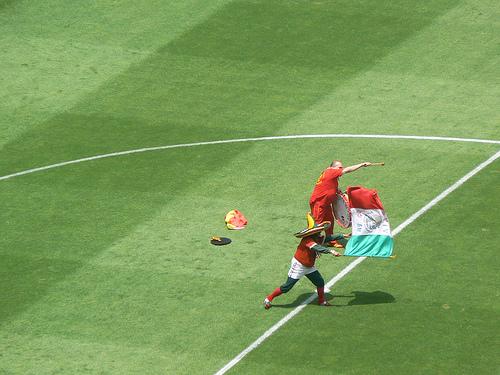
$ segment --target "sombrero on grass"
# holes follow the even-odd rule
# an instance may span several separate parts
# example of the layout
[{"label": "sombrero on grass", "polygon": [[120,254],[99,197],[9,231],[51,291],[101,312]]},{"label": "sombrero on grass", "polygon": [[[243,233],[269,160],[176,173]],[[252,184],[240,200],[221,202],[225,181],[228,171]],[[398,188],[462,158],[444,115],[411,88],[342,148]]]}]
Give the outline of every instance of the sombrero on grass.
[{"label": "sombrero on grass", "polygon": [[307,228],[299,232],[294,234],[295,237],[301,238],[313,235],[318,233],[324,230],[329,227],[330,227],[331,223],[330,221],[325,221],[319,224],[316,224],[313,218],[309,212],[306,216],[307,220]]},{"label": "sombrero on grass", "polygon": [[217,246],[221,246],[229,244],[232,242],[230,238],[224,237],[212,236],[214,237],[211,237],[210,243]]}]

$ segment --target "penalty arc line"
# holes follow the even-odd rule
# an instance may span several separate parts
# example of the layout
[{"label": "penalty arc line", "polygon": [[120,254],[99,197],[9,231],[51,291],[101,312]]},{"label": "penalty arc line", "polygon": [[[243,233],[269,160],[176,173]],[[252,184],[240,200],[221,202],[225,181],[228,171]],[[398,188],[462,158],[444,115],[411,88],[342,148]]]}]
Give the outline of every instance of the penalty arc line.
[{"label": "penalty arc line", "polygon": [[430,136],[400,135],[355,134],[306,134],[302,135],[273,136],[211,141],[150,147],[116,152],[92,156],[53,164],[25,170],[7,175],[0,176],[0,181],[9,179],[20,176],[74,164],[108,158],[133,154],[170,149],[210,145],[228,144],[232,143],[265,141],[297,139],[339,138],[370,139],[393,139],[416,140],[442,141],[459,142],[467,142],[487,144],[500,144],[500,140],[493,140],[469,138],[444,137]]},{"label": "penalty arc line", "polygon": [[[395,236],[441,201],[471,178],[496,160],[500,157],[500,151],[488,159],[480,164],[449,187],[412,215],[395,229],[392,234]],[[316,299],[317,295],[313,294],[269,329],[256,340],[213,375],[223,375],[243,359],[248,354],[259,346],[280,328],[304,309],[309,304]],[[328,290],[357,266],[367,258],[365,257],[359,257],[348,265],[325,285],[325,291],[330,291]]]}]

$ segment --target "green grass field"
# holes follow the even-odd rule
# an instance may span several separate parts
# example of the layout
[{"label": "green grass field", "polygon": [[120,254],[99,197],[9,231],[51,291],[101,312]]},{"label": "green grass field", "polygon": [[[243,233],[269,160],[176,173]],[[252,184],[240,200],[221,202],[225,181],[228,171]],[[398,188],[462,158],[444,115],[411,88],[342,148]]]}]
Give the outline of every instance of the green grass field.
[{"label": "green grass field", "polygon": [[[49,1],[0,0],[0,351],[0,374],[214,374],[311,295],[314,287],[305,279],[267,311],[262,306],[263,297],[284,281],[297,241],[292,234],[304,227],[309,195],[320,172],[334,157],[349,165],[368,160],[386,162],[384,168],[368,168],[342,177],[340,186],[361,185],[377,189],[394,229],[439,194],[500,150],[500,4],[491,0],[372,1],[366,0],[309,0]],[[227,372],[237,374],[500,374],[500,295],[499,282],[500,160],[496,160],[395,236],[395,260],[367,259],[335,285],[328,296],[334,307],[324,308],[311,304]],[[272,136],[337,133],[475,138],[498,142],[484,143],[399,139],[347,138],[285,139],[180,147],[93,160],[4,179],[13,173],[92,156],[150,147]],[[237,207],[250,221],[245,231],[227,232],[223,220],[226,212]],[[317,266],[328,281],[354,259],[322,257]],[[223,248],[209,245],[212,235],[230,236],[234,243]]]}]

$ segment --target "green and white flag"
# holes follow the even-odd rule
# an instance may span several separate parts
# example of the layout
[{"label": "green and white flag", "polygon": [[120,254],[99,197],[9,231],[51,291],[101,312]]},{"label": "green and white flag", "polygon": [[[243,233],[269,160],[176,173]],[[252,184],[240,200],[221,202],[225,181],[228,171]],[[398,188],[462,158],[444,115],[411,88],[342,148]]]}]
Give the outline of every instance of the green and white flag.
[{"label": "green and white flag", "polygon": [[347,256],[386,257],[392,256],[393,246],[393,240],[388,219],[376,190],[369,189],[359,186],[347,187],[347,193],[349,197],[349,203],[352,221],[352,236],[349,240],[344,255]]}]

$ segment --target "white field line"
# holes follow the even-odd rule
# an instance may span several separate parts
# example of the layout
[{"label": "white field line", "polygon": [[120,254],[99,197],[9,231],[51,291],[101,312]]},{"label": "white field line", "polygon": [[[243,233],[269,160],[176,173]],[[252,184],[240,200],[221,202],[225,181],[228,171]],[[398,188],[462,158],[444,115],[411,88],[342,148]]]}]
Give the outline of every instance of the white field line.
[{"label": "white field line", "polygon": [[[392,233],[395,236],[446,197],[483,169],[500,157],[500,150],[487,160],[477,166],[436,197],[398,226]],[[256,340],[218,371],[215,375],[223,375],[263,342],[306,307],[310,303],[316,299],[317,295],[313,294],[298,306],[265,332]],[[329,291],[331,287],[349,273],[358,265],[366,259],[366,257],[359,257],[348,265],[325,285],[325,291]]]},{"label": "white field line", "polygon": [[308,135],[299,135],[277,136],[238,139],[234,139],[181,144],[142,148],[92,156],[30,169],[3,176],[0,176],[0,181],[5,180],[24,175],[79,163],[101,159],[126,155],[146,152],[163,150],[177,148],[191,147],[208,145],[225,144],[241,142],[250,142],[276,140],[297,139],[337,138],[359,138],[382,139],[426,140],[435,141],[468,142],[491,144],[500,144],[500,140],[491,140],[468,138],[442,137],[426,136],[398,135],[381,135],[359,134],[310,134]]}]

